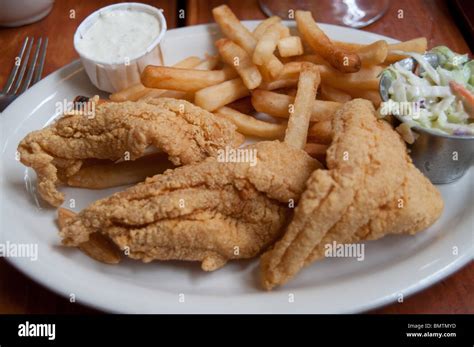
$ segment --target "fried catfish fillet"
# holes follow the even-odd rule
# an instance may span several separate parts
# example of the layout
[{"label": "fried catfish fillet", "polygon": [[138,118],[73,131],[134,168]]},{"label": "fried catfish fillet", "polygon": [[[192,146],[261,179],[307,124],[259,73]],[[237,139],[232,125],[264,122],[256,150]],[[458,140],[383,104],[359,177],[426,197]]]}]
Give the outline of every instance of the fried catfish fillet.
[{"label": "fried catfish fillet", "polygon": [[167,154],[174,165],[180,165],[198,162],[209,156],[215,156],[218,150],[228,146],[232,147],[240,145],[244,139],[236,131],[236,127],[228,121],[218,117],[186,101],[168,98],[163,98],[144,102],[124,102],[120,103],[106,102],[98,104],[92,117],[79,114],[63,116],[51,125],[43,129],[28,134],[21,142],[18,148],[21,162],[35,170],[38,177],[38,190],[42,198],[53,206],[60,206],[65,196],[56,189],[57,183],[64,182],[79,171],[85,160],[92,159],[105,159],[113,161],[124,159],[134,160],[144,155],[147,148],[153,146]]},{"label": "fried catfish fillet", "polygon": [[199,163],[183,166],[148,179],[144,182],[92,204],[66,223],[59,233],[66,246],[78,246],[87,241],[91,234],[98,232],[108,237],[120,248],[129,248],[129,257],[147,262],[153,260],[183,260],[200,261],[203,270],[210,271],[220,268],[230,259],[251,258],[261,253],[279,237],[286,223],[290,205],[300,197],[310,173],[321,165],[304,152],[277,141],[269,141],[247,146],[246,150],[255,150],[256,162],[221,162],[219,158],[210,157]]},{"label": "fried catfish fillet", "polygon": [[296,209],[293,219],[283,237],[261,259],[262,284],[264,288],[269,289],[286,283],[306,265],[323,256],[326,244],[355,242],[365,238],[372,239],[379,238],[388,233],[414,233],[426,228],[437,220],[443,210],[443,202],[438,191],[413,165],[406,151],[405,145],[398,135],[385,121],[376,119],[373,107],[367,100],[357,99],[347,103],[338,111],[333,120],[333,141],[327,152],[327,162],[328,170],[316,170],[309,179]]}]

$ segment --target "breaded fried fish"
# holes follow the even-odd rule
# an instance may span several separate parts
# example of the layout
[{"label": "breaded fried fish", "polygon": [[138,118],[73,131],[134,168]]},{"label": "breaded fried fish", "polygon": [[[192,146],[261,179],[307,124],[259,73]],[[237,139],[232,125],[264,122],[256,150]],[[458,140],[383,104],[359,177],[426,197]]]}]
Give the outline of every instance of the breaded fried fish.
[{"label": "breaded fried fish", "polygon": [[56,188],[58,181],[67,182],[67,179],[79,171],[85,160],[92,159],[107,159],[113,161],[124,159],[134,160],[144,155],[148,147],[152,146],[168,154],[170,160],[176,165],[180,165],[198,162],[210,156],[215,156],[218,150],[228,146],[232,147],[240,145],[243,139],[231,122],[216,116],[186,101],[166,98],[143,102],[124,102],[120,103],[108,102],[97,104],[93,116],[86,116],[82,114],[65,115],[48,127],[28,134],[21,142],[18,148],[21,162],[35,170],[38,177],[38,190],[42,198],[54,206],[59,206],[65,198]]},{"label": "breaded fried fish", "polygon": [[201,261],[203,269],[208,271],[217,269],[231,259],[251,258],[261,253],[279,237],[286,223],[289,207],[298,200],[311,173],[322,166],[317,160],[311,158],[304,150],[312,106],[320,80],[319,72],[313,64],[308,63],[303,66],[295,100],[295,110],[290,117],[284,143],[277,141],[268,141],[238,149],[256,155],[255,160],[237,160],[233,158],[211,157],[202,162],[167,171],[161,175],[157,175],[134,187],[93,204],[71,219],[60,232],[64,245],[77,246],[88,241],[91,234],[101,233],[108,237],[121,248],[128,247],[132,258],[148,261],[155,259],[162,260],[172,259]]},{"label": "breaded fried fish", "polygon": [[295,211],[294,217],[282,239],[276,243],[272,249],[263,255],[261,260],[262,282],[264,288],[269,289],[286,283],[306,265],[323,256],[325,244],[355,242],[365,238],[378,238],[388,233],[414,233],[428,227],[440,216],[443,206],[441,196],[434,186],[414,167],[399,136],[385,121],[376,119],[373,107],[367,100],[357,99],[347,103],[337,112],[333,121],[333,141],[327,152],[326,159],[328,170],[316,170],[309,179],[305,190]]},{"label": "breaded fried fish", "polygon": [[255,166],[249,162],[220,162],[217,158],[211,157],[199,163],[183,166],[148,179],[142,183],[94,203],[69,220],[60,232],[64,244],[68,246],[78,246],[88,241],[91,234],[99,233],[109,238],[121,249],[129,248],[129,257],[147,262],[153,260],[184,260],[201,261],[203,270],[212,271],[222,266],[230,259],[252,258],[265,249],[279,237],[286,223],[289,210],[288,205],[297,200],[301,194],[308,176],[318,167],[318,162],[301,150],[292,148],[278,141],[260,143],[246,147],[247,150],[255,150],[256,156]]}]

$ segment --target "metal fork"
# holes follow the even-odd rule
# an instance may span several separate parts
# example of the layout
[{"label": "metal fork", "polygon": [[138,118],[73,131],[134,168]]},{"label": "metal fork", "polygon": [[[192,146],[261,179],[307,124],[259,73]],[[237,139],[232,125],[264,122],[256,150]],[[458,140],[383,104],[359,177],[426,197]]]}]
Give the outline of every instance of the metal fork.
[{"label": "metal fork", "polygon": [[26,37],[26,38],[21,47],[20,54],[16,57],[14,66],[0,95],[0,113],[21,94],[31,86],[41,79],[48,43],[48,38],[39,38],[34,51],[34,54],[30,60],[30,56],[34,42],[34,37]]}]

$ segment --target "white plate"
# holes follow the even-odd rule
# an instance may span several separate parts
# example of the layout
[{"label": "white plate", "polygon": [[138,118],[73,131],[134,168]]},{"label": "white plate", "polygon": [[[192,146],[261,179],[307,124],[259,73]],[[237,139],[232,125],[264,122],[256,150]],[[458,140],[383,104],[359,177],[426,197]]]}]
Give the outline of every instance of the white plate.
[{"label": "white plate", "polygon": [[[365,244],[365,260],[360,262],[354,259],[326,259],[307,268],[285,287],[269,292],[260,291],[258,283],[258,261],[236,261],[213,273],[203,273],[197,263],[157,262],[149,264],[128,260],[117,266],[108,266],[95,262],[76,250],[61,247],[55,223],[56,211],[42,203],[38,204],[34,194],[35,174],[15,160],[16,146],[28,132],[41,128],[57,116],[55,104],[65,99],[69,101],[77,95],[92,95],[97,92],[87,78],[80,64],[76,61],[50,75],[18,98],[1,116],[1,137],[0,208],[1,243],[38,243],[39,257],[36,262],[25,258],[8,258],[10,262],[27,275],[53,290],[68,297],[73,294],[78,302],[112,312],[143,313],[302,313],[357,312],[383,305],[422,289],[452,273],[472,259],[473,250],[474,200],[472,189],[473,169],[456,183],[439,187],[446,202],[446,208],[440,220],[428,230],[414,237],[394,236]],[[207,52],[213,51],[213,42],[218,34],[216,25],[203,25],[168,31],[164,46],[166,63],[171,64],[189,55],[203,56]],[[328,25],[321,26],[334,39],[364,43],[380,39],[396,42],[392,39],[361,31]],[[109,195],[113,190],[95,191],[65,188],[66,198],[75,200],[74,210],[78,211],[94,200]],[[250,21],[245,24],[253,28],[258,22]],[[295,302],[289,303],[289,294],[293,294]]]}]

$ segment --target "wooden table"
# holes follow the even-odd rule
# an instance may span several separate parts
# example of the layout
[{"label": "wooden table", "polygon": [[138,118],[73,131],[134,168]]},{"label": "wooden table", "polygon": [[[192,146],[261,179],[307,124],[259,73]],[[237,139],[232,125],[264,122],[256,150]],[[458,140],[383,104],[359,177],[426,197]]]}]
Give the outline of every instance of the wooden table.
[{"label": "wooden table", "polygon": [[[44,72],[45,76],[78,57],[73,48],[72,39],[76,28],[82,20],[94,10],[114,2],[107,0],[81,1],[72,0],[57,0],[53,10],[49,16],[39,22],[19,28],[7,29],[0,29],[0,40],[2,51],[0,58],[0,86],[4,85],[20,45],[26,35],[49,37],[49,47]],[[456,51],[463,52],[471,52],[450,14],[446,1],[423,1],[401,0],[393,1],[390,9],[384,17],[364,30],[389,36],[401,40],[405,40],[420,36],[427,36],[430,46],[446,44]],[[0,263],[0,313],[92,313],[99,312],[76,303],[73,304],[30,280],[2,259]],[[403,303],[396,303],[374,311],[374,313],[474,313],[474,262],[450,277],[419,293],[405,299]],[[142,1],[164,9],[169,29],[181,24],[188,25],[212,22],[211,8],[223,2],[215,0],[208,1],[196,0],[186,1]],[[265,16],[255,0],[231,0],[227,2],[240,19],[263,19]],[[178,9],[185,9],[185,19],[178,18]],[[405,18],[399,19],[397,15],[399,10],[403,10]],[[70,12],[74,10],[75,18],[71,18]]]}]

